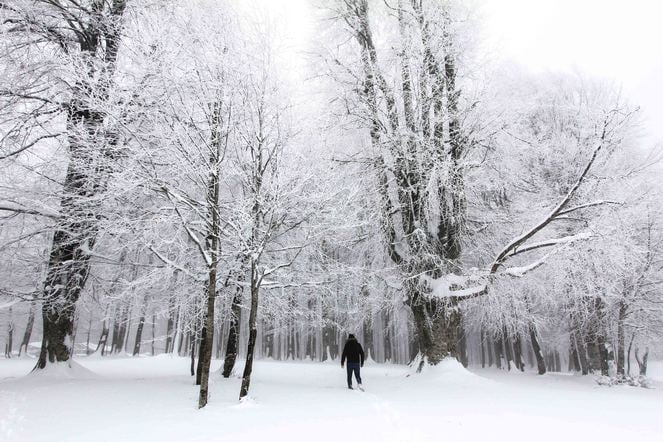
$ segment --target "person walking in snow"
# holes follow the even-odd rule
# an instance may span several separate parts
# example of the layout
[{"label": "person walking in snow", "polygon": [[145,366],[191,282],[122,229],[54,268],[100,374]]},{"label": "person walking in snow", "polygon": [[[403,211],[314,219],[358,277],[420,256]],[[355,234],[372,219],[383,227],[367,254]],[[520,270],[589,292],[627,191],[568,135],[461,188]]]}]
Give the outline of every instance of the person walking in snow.
[{"label": "person walking in snow", "polygon": [[354,371],[354,374],[359,388],[362,389],[362,382],[360,372],[360,368],[363,367],[364,361],[364,352],[362,347],[353,334],[349,334],[348,339],[344,347],[342,354],[341,367],[343,367],[347,357],[347,383],[349,389],[353,389],[352,384],[352,375]]}]

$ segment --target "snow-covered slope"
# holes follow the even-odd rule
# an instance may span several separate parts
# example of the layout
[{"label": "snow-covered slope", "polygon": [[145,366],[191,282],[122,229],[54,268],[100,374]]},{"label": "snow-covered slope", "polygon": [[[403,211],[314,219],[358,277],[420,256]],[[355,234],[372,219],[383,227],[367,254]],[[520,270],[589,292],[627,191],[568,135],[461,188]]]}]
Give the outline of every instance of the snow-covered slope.
[{"label": "snow-covered slope", "polygon": [[598,387],[591,378],[565,375],[509,374],[493,370],[466,371],[455,362],[446,362],[421,374],[412,374],[407,367],[375,364],[366,366],[362,373],[367,392],[350,391],[345,388],[345,372],[335,363],[257,361],[249,401],[238,403],[239,378],[224,380],[215,372],[208,408],[196,410],[197,390],[188,374],[188,359],[161,356],[153,358],[80,358],[79,363],[95,375],[82,368],[70,373],[47,373],[48,383],[38,375],[25,376],[35,361],[28,359],[0,361],[0,441],[142,441],[313,441],[506,441],[621,441],[626,440],[663,441],[660,413],[663,408],[663,390],[626,387]]}]

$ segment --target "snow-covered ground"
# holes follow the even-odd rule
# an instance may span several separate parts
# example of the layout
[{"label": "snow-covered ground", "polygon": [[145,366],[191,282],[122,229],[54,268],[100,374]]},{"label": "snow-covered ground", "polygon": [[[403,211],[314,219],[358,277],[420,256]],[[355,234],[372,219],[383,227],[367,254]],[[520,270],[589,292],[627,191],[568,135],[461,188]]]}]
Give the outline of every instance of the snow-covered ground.
[{"label": "snow-covered ground", "polygon": [[[41,375],[27,375],[35,362],[30,359],[0,360],[0,441],[96,441],[304,441],[311,442],[334,441],[532,441],[663,441],[663,384],[654,382],[654,389],[598,386],[591,377],[506,373],[495,370],[466,371],[451,361],[427,373],[411,376],[406,366],[367,364],[362,373],[367,392],[350,391],[345,388],[345,372],[335,363],[257,361],[255,366],[250,401],[238,404],[239,378],[226,380],[214,373],[209,406],[202,410],[195,409],[198,391],[188,373],[189,359],[159,356],[135,358],[78,358],[81,367],[70,373],[57,369]],[[652,363],[654,377],[663,376],[663,365]],[[214,369],[218,369],[220,361],[215,361]]]}]

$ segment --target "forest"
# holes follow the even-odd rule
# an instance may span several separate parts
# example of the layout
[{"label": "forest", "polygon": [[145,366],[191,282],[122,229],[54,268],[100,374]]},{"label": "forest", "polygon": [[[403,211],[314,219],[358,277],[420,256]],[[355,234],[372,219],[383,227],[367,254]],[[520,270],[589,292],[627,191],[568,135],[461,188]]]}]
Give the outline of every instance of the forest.
[{"label": "forest", "polygon": [[184,372],[196,386],[196,409],[215,402],[210,387],[221,378],[239,378],[233,398],[248,398],[264,370],[253,370],[260,361],[338,363],[349,332],[363,344],[368,364],[408,367],[414,378],[456,360],[468,370],[489,369],[537,375],[573,374],[600,385],[651,387],[647,365],[663,356],[663,217],[660,173],[663,144],[648,143],[640,111],[615,82],[578,72],[531,72],[517,64],[493,62],[481,49],[481,23],[472,2],[456,0],[318,0],[309,2],[307,41],[287,41],[277,20],[262,8],[231,0],[0,0],[0,328],[1,366],[17,359],[28,362],[32,377],[75,370],[78,362],[173,357],[187,360]]}]

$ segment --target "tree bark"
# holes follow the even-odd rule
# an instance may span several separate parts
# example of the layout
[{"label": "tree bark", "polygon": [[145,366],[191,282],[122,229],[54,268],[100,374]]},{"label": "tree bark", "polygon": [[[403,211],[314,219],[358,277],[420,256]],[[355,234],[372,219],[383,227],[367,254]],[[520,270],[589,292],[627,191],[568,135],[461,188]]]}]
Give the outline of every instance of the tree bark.
[{"label": "tree bark", "polygon": [[241,270],[238,276],[239,281],[235,288],[235,292],[232,301],[230,317],[229,331],[227,341],[226,352],[222,374],[224,378],[228,378],[232,373],[237,358],[239,343],[239,337],[241,314],[241,309],[243,290],[240,282],[243,278],[239,279],[242,274]]},{"label": "tree bark", "polygon": [[538,375],[542,375],[546,373],[546,367],[545,362],[538,339],[538,336],[535,324],[530,321],[529,326],[529,331],[531,342],[532,347],[537,364]]},{"label": "tree bark", "polygon": [[617,353],[616,357],[617,361],[617,375],[623,377],[625,374],[625,360],[624,356],[625,350],[625,323],[627,312],[627,304],[622,300],[619,305],[617,328]]},{"label": "tree bark", "polygon": [[520,334],[516,332],[514,335],[513,347],[514,349],[514,360],[517,368],[523,373],[525,369],[525,365],[522,354],[522,344]]},{"label": "tree bark", "polygon": [[504,325],[502,332],[502,336],[501,341],[504,349],[504,353],[507,366],[507,370],[511,371],[511,366],[513,362],[513,350],[507,328]]},{"label": "tree bark", "polygon": [[416,371],[421,371],[425,363],[435,365],[446,357],[450,356],[460,359],[459,347],[460,327],[460,313],[452,306],[443,304],[434,299],[428,299],[416,294],[410,307],[413,313],[414,321],[421,358]]},{"label": "tree bark", "polygon": [[631,359],[630,359],[633,342],[635,337],[635,333],[633,333],[630,340],[627,353],[627,374],[630,378],[631,374]]},{"label": "tree bark", "polygon": [[27,355],[31,336],[33,331],[34,326],[35,312],[35,301],[32,301],[30,307],[28,318],[26,325],[25,331],[19,349],[19,358],[22,354],[23,349]]},{"label": "tree bark", "polygon": [[90,342],[92,327],[92,317],[90,314],[90,317],[88,321],[88,326],[87,333],[86,346],[85,348],[86,356],[89,356],[91,352],[90,347]]},{"label": "tree bark", "polygon": [[176,286],[179,273],[179,270],[174,270],[171,280],[171,286],[172,292],[169,298],[167,327],[166,334],[165,353],[173,353],[175,344],[175,336],[177,317],[179,312],[176,306]]},{"label": "tree bark", "polygon": [[5,350],[5,358],[11,358],[13,349],[13,335],[14,329],[13,314],[13,308],[10,304],[8,311],[9,318],[7,328],[7,340]]},{"label": "tree bark", "polygon": [[246,361],[243,374],[239,398],[241,399],[248,395],[250,384],[252,369],[255,346],[257,334],[257,320],[258,300],[259,290],[257,270],[254,261],[251,264],[251,302],[249,318],[249,335]]},{"label": "tree bark", "polygon": [[208,278],[206,290],[206,307],[201,336],[197,382],[200,386],[198,408],[204,408],[208,401],[209,379],[210,368],[212,356],[215,318],[216,283],[219,254],[219,243],[221,231],[219,211],[220,183],[220,167],[222,159],[222,140],[221,133],[222,113],[222,102],[216,101],[212,107],[211,124],[212,128],[211,143],[212,149],[209,160],[210,168],[210,175],[207,188],[208,222],[205,246],[208,255]]},{"label": "tree bark", "polygon": [[155,357],[155,345],[156,325],[157,323],[156,318],[156,314],[154,310],[152,312],[152,325],[151,330],[152,334],[151,339],[151,355]]},{"label": "tree bark", "polygon": [[[78,37],[80,44],[81,55],[88,68],[73,87],[73,97],[68,104],[67,123],[70,159],[64,180],[63,195],[60,206],[61,217],[56,226],[52,242],[42,300],[43,335],[42,346],[35,370],[46,368],[47,363],[64,362],[70,359],[76,303],[87,280],[90,268],[89,250],[93,249],[96,241],[98,208],[93,198],[103,192],[109,175],[107,165],[100,164],[96,150],[106,150],[117,142],[116,136],[107,133],[104,140],[104,125],[105,115],[103,111],[91,109],[88,101],[92,95],[103,100],[107,97],[115,69],[120,38],[121,21],[126,7],[126,0],[115,0],[110,7],[108,22],[99,20],[100,14],[89,12],[88,23],[82,23]],[[103,60],[104,64],[102,81],[98,82],[100,90],[91,91],[91,79],[97,75],[94,68],[103,46]],[[96,144],[100,141],[107,143],[94,149],[90,144]],[[67,22],[73,17],[64,12],[63,17]],[[113,153],[104,152],[109,161]],[[105,45],[100,43],[102,35]]]},{"label": "tree bark", "polygon": [[[104,356],[108,338],[110,330],[107,324],[107,319],[105,314],[102,324],[102,329],[98,343],[95,353],[101,349],[100,355]],[[108,307],[105,309],[108,310]]]},{"label": "tree bark", "polygon": [[639,357],[639,350],[637,346],[636,345],[635,352],[635,358],[638,364],[639,368],[639,374],[642,376],[646,376],[647,372],[647,367],[649,352],[649,348],[647,347],[643,356],[641,360]]},{"label": "tree bark", "polygon": [[137,327],[133,351],[132,355],[135,356],[139,355],[141,346],[142,338],[142,334],[144,326],[145,321],[145,317],[147,310],[148,299],[145,295],[142,305],[139,319]]},{"label": "tree bark", "polygon": [[480,331],[480,342],[481,360],[481,364],[482,368],[485,368],[486,364],[486,357],[485,353],[486,351],[485,346],[486,348],[485,341],[485,333],[483,325],[482,324]]},{"label": "tree bark", "polygon": [[502,369],[502,346],[501,339],[503,339],[499,336],[496,336],[493,340],[493,348],[496,368],[501,369]]},{"label": "tree bark", "polygon": [[590,371],[590,365],[588,359],[587,352],[587,348],[581,335],[575,331],[572,333],[573,337],[573,341],[575,344],[575,348],[577,352],[579,359],[581,370],[582,375],[588,375]]},{"label": "tree bark", "polygon": [[[209,272],[209,277],[207,291],[207,309],[205,317],[205,323],[203,329],[203,335],[201,341],[201,349],[199,355],[199,359],[202,363],[199,372],[199,381],[200,387],[199,402],[198,407],[202,408],[206,405],[208,400],[209,380],[209,375],[212,356],[214,325],[214,315],[216,292],[216,256],[215,261]],[[214,247],[218,247],[217,241],[214,241]],[[218,238],[218,231],[215,237]]]}]

